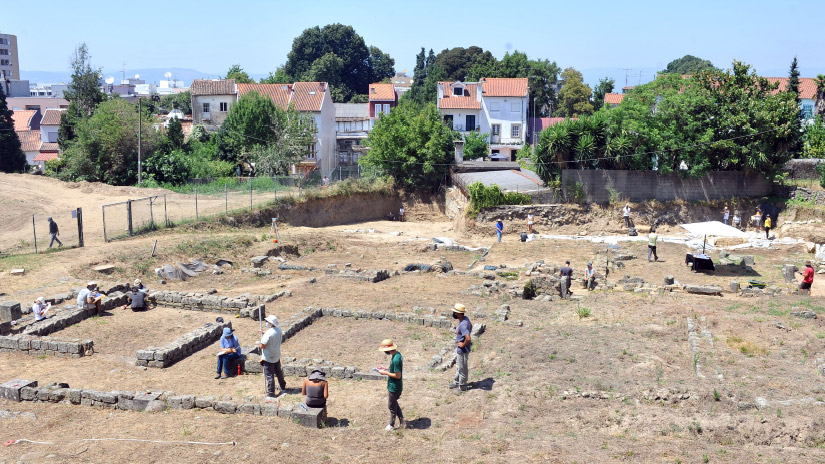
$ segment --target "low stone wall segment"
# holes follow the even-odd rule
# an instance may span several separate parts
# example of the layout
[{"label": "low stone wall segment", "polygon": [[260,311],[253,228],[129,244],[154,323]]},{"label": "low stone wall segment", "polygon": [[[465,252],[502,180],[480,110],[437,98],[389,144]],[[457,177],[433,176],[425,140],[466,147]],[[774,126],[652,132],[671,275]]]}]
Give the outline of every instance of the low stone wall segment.
[{"label": "low stone wall segment", "polygon": [[211,324],[194,330],[159,348],[151,347],[142,350],[138,350],[136,354],[136,365],[146,367],[163,368],[168,367],[192,354],[201,350],[219,340],[225,327],[231,328],[231,322],[228,321],[223,323]]}]

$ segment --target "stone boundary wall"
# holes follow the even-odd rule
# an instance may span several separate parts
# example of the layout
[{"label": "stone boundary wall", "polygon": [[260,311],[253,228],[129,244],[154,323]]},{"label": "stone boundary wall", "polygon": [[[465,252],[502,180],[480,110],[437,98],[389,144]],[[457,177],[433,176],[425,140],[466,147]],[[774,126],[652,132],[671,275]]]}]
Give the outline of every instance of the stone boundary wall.
[{"label": "stone boundary wall", "polygon": [[196,409],[212,411],[224,414],[246,414],[256,416],[280,417],[303,426],[317,428],[325,425],[327,414],[326,408],[304,408],[299,405],[281,405],[280,401],[259,403],[241,402],[209,396],[177,395],[173,392],[160,392],[156,393],[125,391],[101,391],[54,386],[39,386],[37,381],[17,379],[0,385],[0,397],[14,402],[47,402],[140,412],[160,412],[170,409]]},{"label": "stone boundary wall", "polygon": [[816,170],[816,166],[820,163],[825,162],[825,159],[796,159],[788,161],[781,170],[788,173],[791,179],[819,179],[819,175]]},{"label": "stone boundary wall", "polygon": [[[44,336],[61,330],[65,328],[78,323],[86,319],[97,315],[97,309],[78,309],[72,305],[59,311],[53,316],[40,321],[34,322],[26,327],[23,331],[24,334],[31,335]],[[108,294],[101,302],[101,310],[107,311],[128,303],[127,294],[115,291]]]},{"label": "stone boundary wall", "polygon": [[219,340],[225,327],[231,328],[231,322],[228,321],[221,324],[216,324],[205,327],[198,328],[159,348],[151,347],[142,350],[138,350],[136,354],[136,365],[146,367],[163,368],[168,367],[179,361]]},{"label": "stone boundary wall", "polygon": [[761,197],[770,195],[773,187],[764,177],[736,171],[711,172],[704,176],[696,178],[690,177],[683,178],[676,174],[660,174],[654,171],[612,170],[562,170],[562,187],[566,198],[573,198],[570,186],[581,182],[584,193],[583,201],[591,203],[610,203],[610,188],[618,194],[619,200],[628,199],[634,203],[648,200],[667,201],[678,200],[689,201],[707,201],[740,197]]},{"label": "stone boundary wall", "polygon": [[[258,305],[258,298],[250,298],[250,295],[242,295],[234,297],[217,296],[203,293],[164,291],[157,291],[150,293],[149,297],[154,298],[157,304],[190,310],[232,314],[241,317],[247,317],[257,320],[259,316],[258,311],[261,310],[261,317],[266,317],[264,305]],[[273,301],[286,293],[285,292],[267,297],[266,301]]]},{"label": "stone boundary wall", "polygon": [[789,200],[799,198],[805,201],[811,202],[818,206],[825,206],[825,191],[819,190],[814,190],[804,187],[785,186],[777,188],[776,191],[780,196]]},{"label": "stone boundary wall", "polygon": [[92,355],[94,350],[94,345],[92,340],[81,340],[77,339],[69,340],[63,340],[46,337],[42,337],[23,335],[14,335],[10,336],[0,336],[0,352],[14,352],[27,354],[35,356],[44,355],[51,355],[59,357],[63,357],[78,358]]}]

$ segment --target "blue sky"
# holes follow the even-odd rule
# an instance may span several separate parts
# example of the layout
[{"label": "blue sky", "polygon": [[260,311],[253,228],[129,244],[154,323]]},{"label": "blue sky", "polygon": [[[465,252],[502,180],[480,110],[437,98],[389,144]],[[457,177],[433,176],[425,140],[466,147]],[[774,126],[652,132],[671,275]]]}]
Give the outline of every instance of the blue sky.
[{"label": "blue sky", "polygon": [[67,71],[69,58],[76,43],[87,42],[95,65],[114,75],[125,61],[127,70],[151,68],[190,68],[215,77],[236,62],[253,75],[264,75],[284,62],[293,40],[304,28],[336,22],[352,25],[365,41],[389,53],[396,61],[396,70],[412,72],[415,55],[422,46],[438,51],[455,46],[480,45],[500,58],[506,51],[521,50],[533,58],[549,58],[563,67],[572,66],[584,72],[586,81],[593,83],[606,74],[616,78],[618,88],[625,84],[625,68],[630,68],[629,84],[648,81],[671,60],[689,53],[710,60],[717,66],[728,68],[732,59],[744,60],[765,75],[786,75],[789,63],[796,54],[804,77],[825,73],[825,41],[817,31],[823,5],[821,0],[671,1],[525,1],[400,2],[332,1],[213,1],[130,2],[123,8],[112,2],[42,0],[35,5],[25,2],[3,2],[0,31],[18,35],[21,71]]}]

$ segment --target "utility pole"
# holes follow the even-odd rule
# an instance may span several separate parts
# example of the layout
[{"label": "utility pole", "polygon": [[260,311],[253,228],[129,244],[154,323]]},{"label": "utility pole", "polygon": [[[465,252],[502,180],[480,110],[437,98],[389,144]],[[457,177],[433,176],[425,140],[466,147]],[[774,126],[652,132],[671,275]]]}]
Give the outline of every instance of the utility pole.
[{"label": "utility pole", "polygon": [[642,75],[643,72],[641,70],[639,73],[639,80],[638,85],[641,85]]},{"label": "utility pole", "polygon": [[625,70],[626,74],[625,87],[629,86],[628,85],[628,79],[629,71],[633,69],[631,68],[621,68],[619,69]]},{"label": "utility pole", "polygon": [[140,186],[142,182],[142,174],[141,151],[141,140],[142,124],[141,97],[138,97],[138,101],[139,105],[138,110],[138,121],[139,125],[138,136],[138,186]]}]

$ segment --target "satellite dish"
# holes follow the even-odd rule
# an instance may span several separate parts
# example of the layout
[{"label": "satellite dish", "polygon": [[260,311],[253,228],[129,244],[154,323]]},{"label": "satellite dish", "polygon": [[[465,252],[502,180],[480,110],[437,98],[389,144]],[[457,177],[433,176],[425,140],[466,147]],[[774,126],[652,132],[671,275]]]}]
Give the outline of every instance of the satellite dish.
[{"label": "satellite dish", "polygon": [[115,79],[113,78],[115,77],[110,76],[105,79],[105,83],[109,85],[112,85]]},{"label": "satellite dish", "polygon": [[139,74],[135,74],[134,78],[137,79],[141,78],[140,77],[140,76]]},{"label": "satellite dish", "polygon": [[163,75],[168,79],[172,76],[172,73],[171,72],[167,72]]}]

